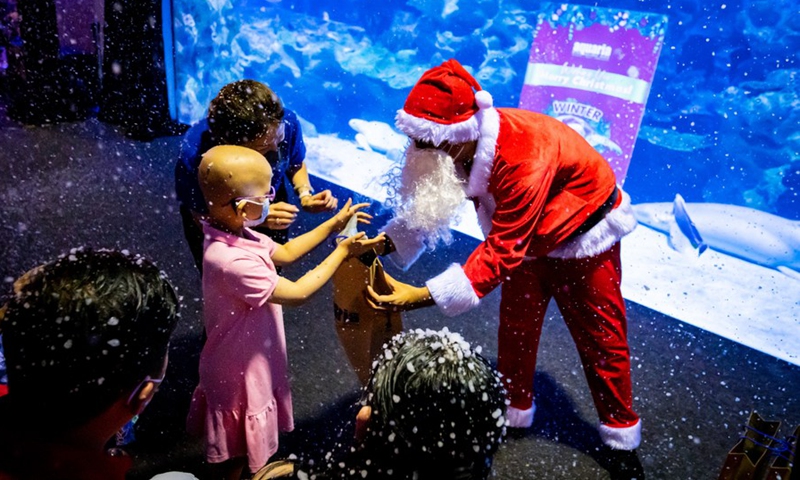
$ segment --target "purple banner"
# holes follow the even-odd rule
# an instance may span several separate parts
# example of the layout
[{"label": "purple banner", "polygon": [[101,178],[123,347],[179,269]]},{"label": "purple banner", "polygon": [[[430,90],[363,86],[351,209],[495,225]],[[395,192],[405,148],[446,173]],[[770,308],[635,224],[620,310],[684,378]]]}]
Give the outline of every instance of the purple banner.
[{"label": "purple banner", "polygon": [[667,16],[633,11],[561,4],[546,4],[538,17],[520,101],[520,108],[544,113],[559,119],[583,135],[610,163],[620,185],[624,182],[663,42],[667,21]]}]

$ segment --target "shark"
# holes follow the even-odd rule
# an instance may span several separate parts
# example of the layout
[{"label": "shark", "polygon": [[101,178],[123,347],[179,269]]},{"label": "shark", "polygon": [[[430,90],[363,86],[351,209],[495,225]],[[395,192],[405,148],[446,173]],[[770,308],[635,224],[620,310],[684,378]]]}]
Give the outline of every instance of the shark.
[{"label": "shark", "polygon": [[698,256],[708,248],[760,265],[778,270],[788,276],[800,281],[800,222],[748,207],[716,203],[688,203],[678,194],[672,203],[664,202],[633,204],[634,214],[640,223],[668,235],[670,246],[676,250],[694,249]]}]

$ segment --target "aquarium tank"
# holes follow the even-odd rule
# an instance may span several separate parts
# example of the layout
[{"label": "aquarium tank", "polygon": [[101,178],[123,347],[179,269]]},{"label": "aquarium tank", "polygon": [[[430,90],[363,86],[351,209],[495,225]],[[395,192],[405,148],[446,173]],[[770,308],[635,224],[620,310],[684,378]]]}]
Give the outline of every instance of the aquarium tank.
[{"label": "aquarium tank", "polygon": [[[306,161],[311,174],[386,205],[385,174],[401,163],[408,139],[394,128],[395,117],[421,73],[451,58],[458,60],[492,96],[495,107],[519,107],[554,116],[581,133],[612,165],[620,185],[629,193],[641,227],[623,241],[624,298],[798,365],[800,355],[782,339],[800,326],[800,272],[800,108],[796,46],[800,37],[796,1],[603,1],[571,3],[506,0],[404,0],[367,4],[356,0],[273,1],[233,0],[172,0],[166,39],[174,58],[172,104],[178,121],[191,124],[204,117],[209,103],[223,85],[246,77],[264,82],[300,117],[309,151]],[[483,237],[471,204],[465,203],[453,229],[477,240]],[[757,324],[763,335],[749,335],[747,326]],[[473,249],[465,245],[463,257]]]},{"label": "aquarium tank", "polygon": [[[317,133],[353,137],[348,122],[354,118],[393,124],[395,113],[422,72],[450,58],[458,59],[493,96],[496,106],[518,107],[537,23],[553,4],[514,0],[394,0],[367,5],[357,0],[256,1],[252,0],[173,0],[172,10],[175,66],[175,98],[178,120],[189,123],[199,120],[219,88],[237,79],[252,78],[270,84],[288,106],[313,126]],[[746,206],[792,219],[800,219],[798,199],[800,136],[796,46],[800,36],[796,1],[716,1],[671,0],[664,2],[626,0],[585,2],[585,7],[649,13],[664,17],[663,44],[624,186],[635,202],[670,202],[678,193],[688,202],[710,202]]]},{"label": "aquarium tank", "polygon": [[[191,245],[204,243],[192,230],[204,218],[180,204],[175,173],[186,150],[188,126],[205,119],[210,103],[224,85],[248,78],[268,84],[299,120],[306,149],[296,149],[312,178],[287,193],[293,239],[324,223],[352,197],[373,220],[326,236],[302,260],[282,263],[313,242],[284,255],[274,273],[296,284],[329,257],[344,233],[358,227],[371,238],[398,214],[391,178],[407,164],[409,140],[394,123],[416,81],[431,68],[456,58],[492,98],[494,107],[527,109],[558,119],[577,132],[609,162],[639,221],[635,228],[602,254],[603,275],[579,274],[537,290],[538,267],[551,259],[530,259],[458,316],[450,317],[425,282],[463,266],[484,238],[472,201],[463,201],[455,217],[435,226],[453,234],[404,270],[388,255],[351,257],[317,293],[281,307],[281,334],[288,362],[280,374],[291,384],[295,432],[282,434],[273,459],[308,459],[324,470],[350,451],[371,394],[416,424],[409,431],[439,448],[467,441],[473,451],[496,455],[487,478],[609,478],[609,458],[619,453],[604,446],[598,415],[609,397],[591,390],[598,370],[608,364],[580,327],[606,340],[606,325],[626,336],[616,347],[630,358],[632,404],[642,420],[618,423],[635,441],[637,424],[643,427],[638,454],[649,479],[716,479],[724,462],[743,445],[774,460],[795,447],[800,429],[800,107],[799,84],[800,0],[591,0],[568,2],[517,0],[0,0],[0,8],[48,6],[62,45],[51,56],[60,62],[82,48],[80,65],[93,74],[99,106],[72,111],[79,75],[55,90],[29,84],[18,67],[40,64],[21,54],[26,37],[15,32],[20,16],[0,17],[0,22],[0,139],[0,209],[1,303],[13,296],[25,271],[61,255],[72,256],[82,248],[111,249],[152,259],[176,287],[181,308],[163,384],[146,410],[107,445],[135,456],[129,479],[208,478],[207,437],[190,435],[185,421],[201,377],[202,351],[215,343],[203,281],[215,277],[197,268]],[[418,363],[404,361],[400,343],[383,338],[397,331],[422,337],[426,348],[481,369],[517,360],[502,347],[515,342],[530,355],[541,329],[529,378],[530,410],[516,409],[514,431],[505,404],[509,376],[467,382],[459,398],[420,394],[425,409],[416,409],[407,391],[379,390],[414,373],[449,373],[429,356]],[[427,308],[387,313],[368,304],[364,293],[365,278],[389,290],[404,281]],[[0,355],[0,413],[13,415],[14,345],[2,330],[7,347]],[[589,311],[578,328],[569,308],[581,294],[612,291],[613,305]],[[303,209],[301,195],[336,197],[339,206],[318,213]],[[425,418],[444,397],[455,419],[439,423]],[[267,188],[260,195],[231,198],[222,209],[266,203]],[[242,368],[217,368],[225,393]],[[276,350],[274,341],[253,342],[252,359]],[[389,428],[373,437],[383,446],[401,442]],[[470,282],[441,282],[473,300]],[[34,110],[48,119],[43,126],[14,115]],[[553,278],[582,262],[556,259]],[[17,442],[0,420],[0,446]],[[472,441],[479,420],[491,442]],[[243,307],[249,313],[275,300],[263,290],[258,307]],[[113,32],[128,40],[115,58]],[[120,99],[112,95],[103,80],[116,79]],[[614,320],[594,322],[595,316],[614,310]],[[390,364],[400,368],[378,372],[363,367]],[[65,32],[82,26],[85,43]],[[45,440],[63,440],[44,424]],[[243,330],[234,340],[253,340],[252,330]],[[162,69],[166,71],[167,96],[161,98]],[[274,402],[251,417],[276,411]],[[0,472],[9,451],[0,447]],[[126,38],[130,28],[148,39]],[[138,18],[115,31],[112,23]],[[407,446],[427,447],[425,441],[406,441]]]}]

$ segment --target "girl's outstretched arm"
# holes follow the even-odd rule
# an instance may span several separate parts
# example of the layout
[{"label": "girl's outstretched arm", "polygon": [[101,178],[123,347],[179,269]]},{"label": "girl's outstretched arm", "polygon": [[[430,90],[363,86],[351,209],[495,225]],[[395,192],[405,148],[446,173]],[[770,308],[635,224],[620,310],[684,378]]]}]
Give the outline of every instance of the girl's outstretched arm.
[{"label": "girl's outstretched arm", "polygon": [[367,203],[352,204],[352,199],[348,199],[343,208],[332,217],[310,231],[290,240],[283,245],[279,245],[271,257],[276,266],[285,266],[291,264],[312,250],[330,236],[342,230],[352,216],[357,216],[359,223],[368,223],[372,216],[360,210],[370,205]]},{"label": "girl's outstretched arm", "polygon": [[296,281],[292,281],[280,276],[278,283],[269,300],[272,303],[293,306],[301,305],[330,279],[344,260],[351,256],[357,256],[377,247],[385,241],[384,233],[370,239],[366,238],[365,233],[361,232],[340,242],[331,254],[317,266]]}]

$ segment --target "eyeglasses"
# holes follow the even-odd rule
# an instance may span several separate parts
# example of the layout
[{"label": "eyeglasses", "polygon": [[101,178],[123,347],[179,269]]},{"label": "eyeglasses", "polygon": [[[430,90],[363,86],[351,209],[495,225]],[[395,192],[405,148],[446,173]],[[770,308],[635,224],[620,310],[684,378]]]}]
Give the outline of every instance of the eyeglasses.
[{"label": "eyeglasses", "polygon": [[285,139],[285,124],[282,120],[274,129],[269,129],[261,136],[256,141],[256,146],[273,147],[271,148],[277,149],[279,144]]},{"label": "eyeglasses", "polygon": [[275,140],[276,145],[282,142],[285,138],[285,124],[282,120],[274,131],[273,136]]},{"label": "eyeglasses", "polygon": [[281,121],[280,122],[271,126],[264,132],[253,139],[241,144],[243,146],[254,150],[264,155],[269,152],[279,150],[279,145],[285,140],[285,122]]},{"label": "eyeglasses", "polygon": [[257,196],[248,196],[236,197],[229,202],[234,209],[234,210],[238,210],[240,203],[243,202],[249,203],[263,207],[266,203],[273,201],[276,195],[276,192],[274,186],[271,186],[269,194]]}]

